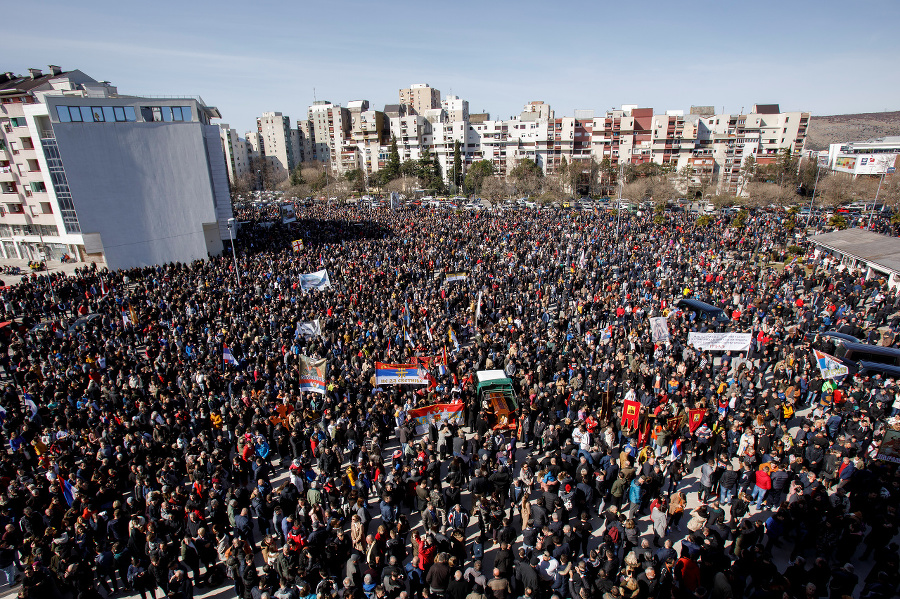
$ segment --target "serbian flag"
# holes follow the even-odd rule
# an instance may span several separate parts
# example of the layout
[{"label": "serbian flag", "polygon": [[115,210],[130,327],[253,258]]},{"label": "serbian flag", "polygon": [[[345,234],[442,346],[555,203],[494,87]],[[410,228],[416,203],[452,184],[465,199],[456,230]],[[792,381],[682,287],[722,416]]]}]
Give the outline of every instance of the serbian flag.
[{"label": "serbian flag", "polygon": [[672,456],[676,459],[680,457],[682,453],[682,441],[680,438],[675,440],[672,447]]},{"label": "serbian flag", "polygon": [[692,433],[702,424],[706,411],[703,409],[691,409],[689,411],[688,420],[689,428]]},{"label": "serbian flag", "polygon": [[448,335],[449,339],[454,345],[454,351],[458,352],[459,350],[459,344],[455,333],[452,328],[451,330],[450,328]]},{"label": "serbian flag", "polygon": [[70,507],[74,501],[74,490],[72,484],[68,481],[59,475],[57,476],[61,491],[65,500]]},{"label": "serbian flag", "polygon": [[641,408],[640,402],[631,400],[625,400],[623,408],[621,424],[621,428],[637,429],[638,427]]},{"label": "serbian flag", "polygon": [[231,351],[227,346],[223,345],[223,359],[224,363],[233,365],[238,367],[239,362],[233,355]]},{"label": "serbian flag", "polygon": [[109,292],[109,291],[105,284],[105,283],[101,278],[100,283],[100,291],[101,295],[106,296]]}]

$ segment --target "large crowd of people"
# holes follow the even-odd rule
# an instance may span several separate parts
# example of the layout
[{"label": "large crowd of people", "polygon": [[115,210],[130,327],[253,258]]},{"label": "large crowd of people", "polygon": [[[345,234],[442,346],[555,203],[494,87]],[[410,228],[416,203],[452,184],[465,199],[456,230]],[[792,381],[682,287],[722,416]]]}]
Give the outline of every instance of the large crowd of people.
[{"label": "large crowd of people", "polygon": [[[213,590],[247,599],[406,599],[676,599],[892,597],[898,591],[898,477],[894,465],[875,458],[882,437],[900,403],[895,381],[851,376],[824,381],[810,348],[828,344],[818,334],[834,329],[880,345],[896,345],[900,296],[884,282],[812,252],[775,211],[757,211],[738,226],[726,215],[698,223],[695,215],[521,210],[487,213],[316,204],[297,207],[297,223],[271,223],[259,208],[243,208],[236,250],[204,261],[111,272],[87,265],[71,275],[31,276],[1,291],[0,365],[4,374],[0,468],[0,570],[21,598],[104,597],[121,594],[182,599]],[[495,428],[476,392],[474,374],[502,369],[514,385],[518,406],[512,427]],[[377,385],[375,363],[408,364],[421,356],[429,370],[427,386]],[[687,343],[689,331],[752,333],[749,352],[708,352]],[[439,402],[463,405],[462,419],[415,427],[410,411]],[[326,360],[326,393],[300,392],[300,356]],[[725,309],[727,323],[675,306],[685,296]],[[299,275],[327,269],[331,287],[302,290]],[[670,340],[654,343],[649,318],[666,316]],[[639,426],[622,423],[624,401],[641,403]],[[297,324],[317,320],[322,334],[311,334]]]}]

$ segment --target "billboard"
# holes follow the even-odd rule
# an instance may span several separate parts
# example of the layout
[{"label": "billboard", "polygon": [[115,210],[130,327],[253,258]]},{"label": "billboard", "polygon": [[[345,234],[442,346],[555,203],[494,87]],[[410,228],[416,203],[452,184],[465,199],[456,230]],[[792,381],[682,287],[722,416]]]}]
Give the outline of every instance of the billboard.
[{"label": "billboard", "polygon": [[835,163],[834,170],[841,170],[847,172],[853,172],[855,168],[857,159],[856,157],[841,156],[836,158]]}]

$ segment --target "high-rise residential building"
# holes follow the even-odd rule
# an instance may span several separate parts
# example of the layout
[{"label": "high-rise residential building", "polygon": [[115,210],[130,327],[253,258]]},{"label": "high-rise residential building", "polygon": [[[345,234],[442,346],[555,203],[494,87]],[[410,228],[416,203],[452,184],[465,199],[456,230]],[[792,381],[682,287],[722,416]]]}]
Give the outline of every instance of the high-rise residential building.
[{"label": "high-rise residential building", "polygon": [[448,122],[465,121],[469,121],[469,105],[468,101],[464,100],[457,96],[453,95],[448,95],[445,99],[441,101],[441,106],[446,113]]},{"label": "high-rise residential building", "polygon": [[257,130],[262,149],[260,153],[270,165],[274,181],[283,180],[292,172],[298,163],[299,141],[293,134],[289,116],[285,116],[280,112],[265,112],[262,116],[257,118]]},{"label": "high-rise residential building", "polygon": [[200,259],[221,252],[228,235],[226,220],[232,216],[227,171],[219,127],[209,122],[221,115],[198,98],[146,98],[119,95],[115,87],[93,79],[78,70],[65,72],[53,65],[47,75],[34,68],[26,77],[6,73],[0,76],[0,248],[4,258],[58,259],[64,254],[121,268]]},{"label": "high-rise residential building", "polygon": [[317,101],[308,108],[308,129],[312,136],[311,145],[313,149],[314,160],[328,164],[335,169],[341,169],[339,157],[350,129],[350,118],[348,109],[340,105],[325,101]]},{"label": "high-rise residential building", "polygon": [[228,173],[229,181],[233,184],[239,179],[245,176],[249,173],[249,154],[246,140],[239,137],[237,131],[233,129],[227,124],[220,124],[220,135]]},{"label": "high-rise residential building", "polygon": [[400,104],[406,105],[408,113],[423,115],[426,110],[441,108],[440,90],[432,88],[427,84],[413,84],[408,88],[399,90],[399,100]]}]

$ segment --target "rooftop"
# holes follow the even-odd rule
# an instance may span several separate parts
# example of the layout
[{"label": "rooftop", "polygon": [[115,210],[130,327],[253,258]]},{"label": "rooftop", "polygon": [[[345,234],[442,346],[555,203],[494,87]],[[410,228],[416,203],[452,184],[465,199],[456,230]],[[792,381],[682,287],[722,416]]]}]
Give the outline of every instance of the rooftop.
[{"label": "rooftop", "polygon": [[854,228],[812,236],[811,241],[818,245],[837,252],[866,262],[892,272],[900,273],[900,238],[893,237]]}]

